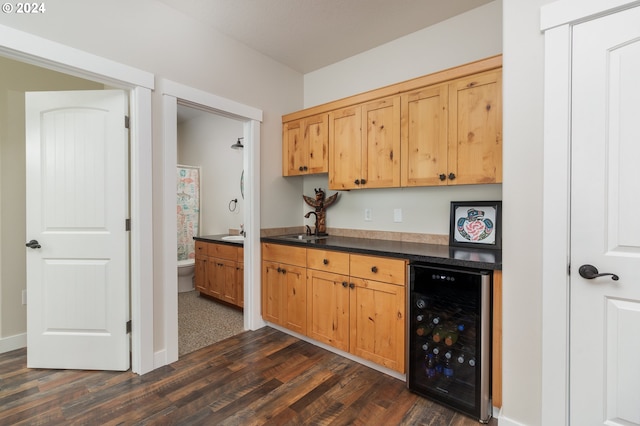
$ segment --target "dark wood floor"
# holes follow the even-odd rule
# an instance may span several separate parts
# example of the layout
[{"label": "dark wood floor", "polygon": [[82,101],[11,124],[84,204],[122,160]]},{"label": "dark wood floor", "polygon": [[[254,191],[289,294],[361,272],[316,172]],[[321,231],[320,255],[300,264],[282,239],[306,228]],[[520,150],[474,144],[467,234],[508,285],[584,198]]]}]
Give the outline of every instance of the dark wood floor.
[{"label": "dark wood floor", "polygon": [[[182,357],[179,361],[142,376],[131,373],[61,370],[26,369],[26,349],[0,354],[0,425],[220,425],[304,425],[477,425],[478,421],[454,412],[409,392],[403,382],[273,329],[266,327],[258,331],[246,332]],[[498,425],[493,418],[490,425]]]}]

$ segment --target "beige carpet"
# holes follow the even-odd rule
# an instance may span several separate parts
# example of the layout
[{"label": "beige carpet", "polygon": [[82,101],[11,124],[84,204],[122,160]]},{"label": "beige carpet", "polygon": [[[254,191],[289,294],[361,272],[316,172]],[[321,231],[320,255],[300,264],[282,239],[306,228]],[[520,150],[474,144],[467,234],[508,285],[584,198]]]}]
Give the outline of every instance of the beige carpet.
[{"label": "beige carpet", "polygon": [[223,305],[205,297],[200,297],[198,291],[191,291],[178,294],[179,357],[237,334],[243,332],[243,314],[241,310]]}]

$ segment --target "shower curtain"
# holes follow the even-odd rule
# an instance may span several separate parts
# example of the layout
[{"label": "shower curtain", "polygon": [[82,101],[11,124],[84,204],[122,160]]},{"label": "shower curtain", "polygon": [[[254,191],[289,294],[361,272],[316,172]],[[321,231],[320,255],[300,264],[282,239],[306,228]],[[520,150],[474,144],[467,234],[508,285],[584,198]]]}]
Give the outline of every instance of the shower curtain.
[{"label": "shower curtain", "polygon": [[198,167],[180,165],[177,168],[177,236],[178,244],[177,251],[177,261],[195,258],[195,244],[193,237],[199,235],[200,205],[200,168]]}]

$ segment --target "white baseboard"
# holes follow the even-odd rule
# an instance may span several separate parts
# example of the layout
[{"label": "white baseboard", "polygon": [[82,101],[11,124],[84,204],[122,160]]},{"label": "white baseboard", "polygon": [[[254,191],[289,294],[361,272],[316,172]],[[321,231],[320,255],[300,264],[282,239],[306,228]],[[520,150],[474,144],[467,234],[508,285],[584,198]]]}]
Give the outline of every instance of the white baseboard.
[{"label": "white baseboard", "polygon": [[166,349],[164,349],[154,353],[154,369],[156,369],[165,365],[167,365],[167,353]]},{"label": "white baseboard", "polygon": [[524,424],[508,418],[501,415],[499,415],[496,417],[498,420],[498,424],[501,426],[527,426]]},{"label": "white baseboard", "polygon": [[14,350],[23,348],[27,346],[27,337],[26,333],[16,335],[2,338],[0,338],[0,353],[8,352]]}]

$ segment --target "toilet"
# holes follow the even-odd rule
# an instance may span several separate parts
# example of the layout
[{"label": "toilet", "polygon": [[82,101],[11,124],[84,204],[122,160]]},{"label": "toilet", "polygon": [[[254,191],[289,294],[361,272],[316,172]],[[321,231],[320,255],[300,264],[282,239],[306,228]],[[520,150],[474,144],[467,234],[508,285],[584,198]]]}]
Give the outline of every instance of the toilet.
[{"label": "toilet", "polygon": [[177,272],[178,276],[178,293],[185,292],[194,290],[194,283],[193,281],[195,265],[195,259],[191,259],[181,260],[178,261],[178,268]]}]

